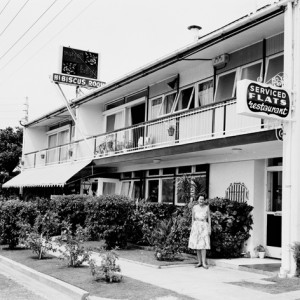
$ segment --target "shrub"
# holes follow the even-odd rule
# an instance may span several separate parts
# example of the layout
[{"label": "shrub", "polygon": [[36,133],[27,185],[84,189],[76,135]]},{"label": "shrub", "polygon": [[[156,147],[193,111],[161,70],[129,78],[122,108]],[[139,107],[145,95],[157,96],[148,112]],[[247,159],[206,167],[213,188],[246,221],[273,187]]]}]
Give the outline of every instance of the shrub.
[{"label": "shrub", "polygon": [[37,214],[36,205],[29,202],[25,202],[17,200],[9,200],[4,202],[0,202],[0,237],[3,243],[7,243],[10,249],[14,249],[18,245],[21,234],[22,227],[28,224],[32,226],[35,218]]},{"label": "shrub", "polygon": [[241,256],[242,249],[246,241],[250,236],[249,232],[252,227],[253,221],[251,213],[253,207],[245,203],[234,202],[227,199],[216,198],[209,201],[211,213],[212,234],[211,235],[211,249],[209,252],[209,256],[216,257],[232,258]]},{"label": "shrub", "polygon": [[86,217],[86,227],[91,237],[104,238],[108,249],[111,249],[117,247],[123,248],[126,246],[130,232],[130,217],[134,208],[134,202],[125,196],[111,195],[104,196],[101,196],[94,199],[89,199],[86,203],[85,207]]},{"label": "shrub", "polygon": [[294,242],[290,247],[290,248],[293,252],[293,256],[295,260],[296,264],[296,276],[299,277],[300,275],[300,242]]},{"label": "shrub", "polygon": [[115,282],[120,282],[122,279],[122,275],[120,274],[121,270],[119,265],[116,262],[117,258],[118,258],[117,254],[113,251],[104,251],[103,248],[99,255],[101,259],[101,262],[99,266],[96,263],[94,259],[90,259],[89,261],[89,265],[91,272],[91,273],[95,280],[105,280],[105,281],[110,283]]},{"label": "shrub", "polygon": [[73,235],[71,228],[71,224],[63,222],[63,231],[60,237],[55,240],[60,248],[57,249],[61,254],[61,258],[67,260],[67,265],[70,267],[77,267],[81,265],[86,261],[88,261],[90,257],[90,251],[85,250],[83,244],[87,239],[87,231],[83,229],[80,225],[77,225],[77,228]]},{"label": "shrub", "polygon": [[131,231],[130,240],[131,242],[143,245],[152,245],[152,235],[153,231],[159,222],[161,221],[170,219],[174,211],[176,211],[176,206],[167,204],[157,203],[152,203],[144,201],[141,201],[138,205],[133,211],[131,215],[131,219],[129,222],[131,227]]},{"label": "shrub", "polygon": [[35,253],[37,254],[39,259],[42,259],[47,252],[47,251],[54,250],[53,245],[51,239],[52,234],[57,231],[57,229],[59,226],[57,215],[51,212],[48,212],[44,215],[38,215],[32,228],[24,226],[25,233],[24,240],[24,245],[29,248]]},{"label": "shrub", "polygon": [[152,234],[152,242],[155,246],[156,252],[156,258],[159,260],[175,260],[178,254],[184,252],[189,252],[188,248],[187,248],[190,231],[191,223],[191,210],[188,204],[185,206],[177,209],[169,220],[161,221],[155,229]]},{"label": "shrub", "polygon": [[[77,225],[79,225],[84,228],[86,219],[85,204],[86,200],[90,198],[90,196],[76,195],[70,195],[66,196],[64,195],[62,196],[58,196],[53,199],[49,201],[49,209],[58,215],[60,222],[68,222],[71,226],[72,231],[76,231]],[[47,200],[40,200],[40,205],[47,205]]]}]

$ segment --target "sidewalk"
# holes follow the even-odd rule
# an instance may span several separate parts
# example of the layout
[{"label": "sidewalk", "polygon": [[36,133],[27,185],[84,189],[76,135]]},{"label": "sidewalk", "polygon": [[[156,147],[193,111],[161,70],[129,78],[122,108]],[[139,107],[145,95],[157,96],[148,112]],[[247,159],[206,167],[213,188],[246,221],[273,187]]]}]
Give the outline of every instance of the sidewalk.
[{"label": "sidewalk", "polygon": [[[217,299],[235,300],[239,299],[248,300],[267,300],[271,299],[282,300],[291,300],[300,299],[300,290],[292,292],[273,295],[260,291],[231,284],[233,282],[240,282],[245,281],[266,284],[275,284],[262,279],[275,274],[271,272],[266,275],[239,270],[239,265],[244,265],[248,262],[256,265],[265,263],[260,259],[247,259],[225,260],[211,260],[209,264],[217,264],[206,270],[203,268],[196,268],[192,265],[188,265],[162,268],[162,269],[148,267],[120,259],[120,264],[123,275],[174,291],[200,300]],[[278,264],[277,260],[266,260],[271,264]]]},{"label": "sidewalk", "polygon": [[[268,259],[251,259],[209,260],[210,268],[207,270],[203,268],[194,268],[194,265],[180,265],[160,268],[138,263],[123,259],[118,259],[123,275],[167,289],[171,290],[183,295],[189,296],[195,299],[204,300],[218,300],[216,299],[235,300],[239,299],[248,300],[300,300],[300,291],[287,292],[278,294],[271,294],[250,288],[231,284],[235,282],[250,282],[264,284],[274,284],[263,279],[275,274],[280,261]],[[264,271],[262,267],[258,271],[251,268],[247,268],[247,264],[251,266],[255,266],[259,265],[266,266],[274,266],[275,273],[270,271]],[[104,299],[100,297],[90,297],[83,290],[77,299],[88,299],[93,300]],[[61,283],[64,287],[66,298],[69,296],[65,282]],[[33,278],[40,281],[36,273]],[[41,274],[41,279],[46,280],[44,274]],[[98,255],[94,254],[95,259],[100,259]],[[172,296],[172,300],[180,300],[180,298],[175,299]],[[23,268],[20,264],[16,268]],[[0,262],[4,261],[0,256]],[[168,300],[166,297],[160,300]],[[53,284],[50,280],[48,285]],[[251,272],[243,270],[253,270]],[[264,273],[259,275],[257,272]]]}]

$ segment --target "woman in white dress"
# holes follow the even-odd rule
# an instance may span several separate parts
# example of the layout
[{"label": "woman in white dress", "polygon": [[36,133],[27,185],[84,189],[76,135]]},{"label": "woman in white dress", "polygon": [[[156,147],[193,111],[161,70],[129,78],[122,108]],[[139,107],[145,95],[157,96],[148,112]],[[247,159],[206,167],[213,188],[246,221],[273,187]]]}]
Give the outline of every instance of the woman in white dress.
[{"label": "woman in white dress", "polygon": [[205,202],[205,197],[202,193],[198,199],[198,204],[193,207],[192,212],[192,226],[189,241],[188,247],[196,250],[197,254],[198,264],[194,267],[199,267],[203,266],[203,268],[208,269],[206,261],[206,250],[211,248],[210,247],[211,221],[209,206]]}]

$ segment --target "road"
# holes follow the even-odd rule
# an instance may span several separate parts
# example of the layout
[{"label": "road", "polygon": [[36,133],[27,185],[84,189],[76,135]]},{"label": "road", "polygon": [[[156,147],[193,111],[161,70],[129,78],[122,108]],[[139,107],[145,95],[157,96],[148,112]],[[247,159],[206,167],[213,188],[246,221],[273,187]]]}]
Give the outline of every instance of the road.
[{"label": "road", "polygon": [[0,300],[37,300],[46,299],[25,287],[17,280],[9,275],[5,274],[4,276],[1,269],[0,274]]},{"label": "road", "polygon": [[50,286],[42,283],[38,280],[32,278],[24,274],[13,268],[9,267],[4,264],[0,263],[0,300],[51,300],[55,299],[64,300],[71,300],[71,298],[65,294],[63,294]]}]

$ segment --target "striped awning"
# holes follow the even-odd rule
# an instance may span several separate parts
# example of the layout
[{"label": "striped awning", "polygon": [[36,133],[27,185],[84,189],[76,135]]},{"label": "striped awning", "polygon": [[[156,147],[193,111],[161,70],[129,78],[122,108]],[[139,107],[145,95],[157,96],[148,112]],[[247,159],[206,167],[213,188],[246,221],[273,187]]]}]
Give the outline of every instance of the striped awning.
[{"label": "striped awning", "polygon": [[40,168],[25,169],[24,171],[7,182],[3,184],[2,188],[19,187],[34,187],[41,186],[39,187],[56,186],[64,186],[68,180],[90,163],[90,159],[89,161],[85,161],[66,163],[47,166]]}]

